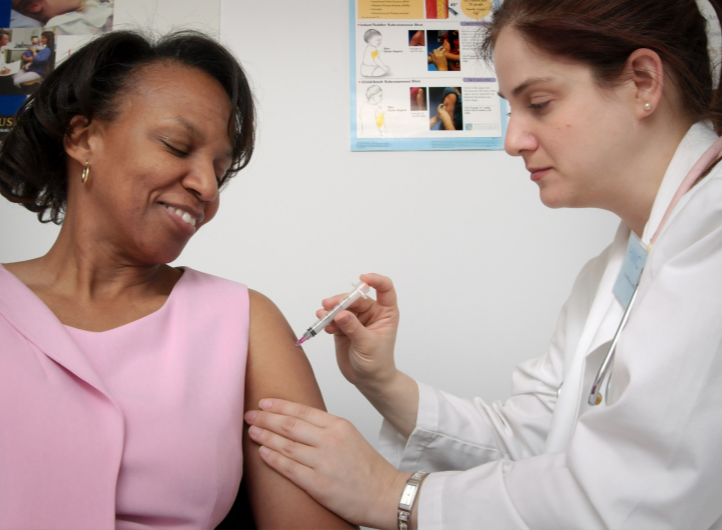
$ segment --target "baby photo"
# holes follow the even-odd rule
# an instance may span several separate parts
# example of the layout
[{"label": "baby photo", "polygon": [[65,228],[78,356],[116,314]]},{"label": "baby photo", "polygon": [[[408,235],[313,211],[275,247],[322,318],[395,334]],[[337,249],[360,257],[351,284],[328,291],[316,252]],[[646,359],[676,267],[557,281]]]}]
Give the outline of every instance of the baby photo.
[{"label": "baby photo", "polygon": [[106,33],[112,29],[114,0],[13,0],[10,21],[10,28],[53,28],[57,35],[94,35]]}]

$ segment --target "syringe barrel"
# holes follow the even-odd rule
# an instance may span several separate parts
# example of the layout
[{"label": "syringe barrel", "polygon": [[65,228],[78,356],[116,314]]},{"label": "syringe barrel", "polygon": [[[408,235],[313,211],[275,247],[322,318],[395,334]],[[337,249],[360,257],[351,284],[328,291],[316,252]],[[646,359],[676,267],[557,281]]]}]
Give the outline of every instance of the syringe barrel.
[{"label": "syringe barrel", "polygon": [[363,282],[358,283],[360,284],[355,285],[353,290],[341,300],[341,302],[315,323],[309,330],[318,333],[333,321],[336,314],[348,307],[360,297],[366,298],[366,296],[371,288]]}]

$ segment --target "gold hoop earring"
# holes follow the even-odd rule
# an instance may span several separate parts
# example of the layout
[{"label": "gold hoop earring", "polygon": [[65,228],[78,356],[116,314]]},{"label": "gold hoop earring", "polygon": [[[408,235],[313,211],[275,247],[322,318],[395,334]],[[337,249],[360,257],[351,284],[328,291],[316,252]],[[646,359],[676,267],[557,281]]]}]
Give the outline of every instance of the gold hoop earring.
[{"label": "gold hoop earring", "polygon": [[89,162],[86,162],[85,166],[82,172],[81,179],[82,184],[85,185],[89,177],[90,167],[90,166]]}]

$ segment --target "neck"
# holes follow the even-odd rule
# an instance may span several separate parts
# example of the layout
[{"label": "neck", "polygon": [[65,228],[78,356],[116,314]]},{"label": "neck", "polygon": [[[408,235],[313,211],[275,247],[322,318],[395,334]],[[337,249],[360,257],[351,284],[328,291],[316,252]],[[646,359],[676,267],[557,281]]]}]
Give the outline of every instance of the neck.
[{"label": "neck", "polygon": [[34,275],[38,288],[50,287],[59,294],[67,294],[87,302],[96,301],[111,300],[130,295],[142,295],[167,290],[167,285],[171,277],[179,278],[180,272],[166,265],[136,263],[126,255],[114,249],[112,244],[97,238],[81,236],[85,232],[77,228],[72,218],[66,217],[57,239],[47,254],[37,260],[34,269],[43,273]]},{"label": "neck", "polygon": [[649,217],[659,189],[668,167],[680,143],[689,129],[690,123],[680,123],[674,126],[668,122],[664,124],[649,124],[643,142],[635,147],[635,156],[626,163],[608,204],[602,207],[619,216],[635,234],[641,237]]}]

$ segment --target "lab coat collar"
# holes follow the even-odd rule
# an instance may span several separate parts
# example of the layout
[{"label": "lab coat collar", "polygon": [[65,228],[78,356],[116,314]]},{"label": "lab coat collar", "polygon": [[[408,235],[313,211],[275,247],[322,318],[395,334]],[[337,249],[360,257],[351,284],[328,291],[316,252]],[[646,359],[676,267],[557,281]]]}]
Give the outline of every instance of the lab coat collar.
[{"label": "lab coat collar", "polygon": [[0,316],[5,318],[15,329],[47,356],[98,390],[117,406],[97,374],[56,316],[27,286],[0,264],[0,290],[3,294],[0,298]]},{"label": "lab coat collar", "polygon": [[[623,309],[614,297],[612,289],[622,265],[630,230],[625,223],[621,222],[609,251],[607,264],[599,284],[574,356],[564,376],[564,389],[556,406],[546,447],[547,452],[565,451],[579,415],[587,409],[586,400],[591,384],[591,379],[598,367],[598,363],[592,363],[590,371],[586,369],[589,357],[602,349],[607,348],[622,317]],[[649,243],[680,184],[693,166],[718,137],[704,121],[692,126],[680,143],[669,165],[659,189],[648,221],[643,234],[643,241]],[[680,201],[673,214],[667,222],[668,227],[684,202]]]},{"label": "lab coat collar", "polygon": [[[707,122],[698,122],[691,127],[680,143],[669,165],[659,189],[648,221],[643,232],[643,240],[647,245],[656,231],[667,209],[684,178],[709,147],[719,138]],[[580,341],[580,345],[585,353],[585,358],[612,339],[624,312],[612,293],[612,288],[620,271],[626,250],[630,231],[625,223],[621,222],[610,251],[609,261],[595,298],[594,306],[590,312],[589,321],[594,324],[586,329],[596,330],[593,336],[588,342]],[[695,189],[693,188],[676,207],[666,224],[665,229],[672,223],[676,214]]]},{"label": "lab coat collar", "polygon": [[[698,122],[690,128],[680,143],[668,167],[657,194],[648,220],[644,229],[642,239],[645,244],[649,244],[677,190],[689,171],[705,152],[718,138],[708,122]],[[669,226],[680,208],[678,204],[665,225]]]}]

